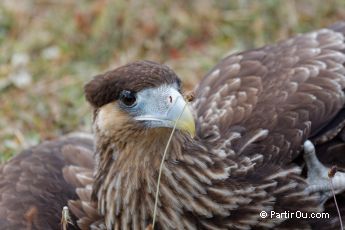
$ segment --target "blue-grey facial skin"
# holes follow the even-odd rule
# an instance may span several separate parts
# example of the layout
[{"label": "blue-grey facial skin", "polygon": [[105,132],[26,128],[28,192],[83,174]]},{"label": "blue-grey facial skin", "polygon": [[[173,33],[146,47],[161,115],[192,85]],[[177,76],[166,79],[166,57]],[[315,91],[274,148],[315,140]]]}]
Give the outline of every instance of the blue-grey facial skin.
[{"label": "blue-grey facial skin", "polygon": [[127,112],[135,120],[143,124],[146,128],[165,127],[173,128],[177,120],[179,119],[176,126],[179,129],[187,131],[193,136],[195,131],[195,126],[192,114],[186,102],[180,92],[177,84],[173,84],[171,85],[163,85],[159,87],[145,89],[136,93],[136,102],[131,106],[127,106],[120,101],[119,104],[121,109]]}]

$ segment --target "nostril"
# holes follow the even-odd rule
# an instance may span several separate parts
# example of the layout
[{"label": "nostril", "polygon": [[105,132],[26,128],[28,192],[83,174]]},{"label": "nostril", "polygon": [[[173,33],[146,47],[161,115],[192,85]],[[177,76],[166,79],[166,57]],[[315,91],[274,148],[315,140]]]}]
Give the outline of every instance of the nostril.
[{"label": "nostril", "polygon": [[171,104],[172,102],[172,96],[169,96],[169,100]]}]

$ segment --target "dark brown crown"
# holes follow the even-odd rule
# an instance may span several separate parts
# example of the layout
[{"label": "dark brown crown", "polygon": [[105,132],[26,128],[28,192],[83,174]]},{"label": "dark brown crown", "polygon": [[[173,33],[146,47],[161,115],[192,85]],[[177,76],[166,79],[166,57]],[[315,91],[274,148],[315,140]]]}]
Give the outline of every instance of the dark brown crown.
[{"label": "dark brown crown", "polygon": [[120,67],[111,71],[96,76],[88,83],[84,87],[86,98],[91,105],[95,107],[100,107],[110,102],[118,99],[122,90],[127,90],[137,92],[146,88],[156,87],[165,84],[180,83],[180,81],[176,74],[168,67],[151,61],[138,61]]}]

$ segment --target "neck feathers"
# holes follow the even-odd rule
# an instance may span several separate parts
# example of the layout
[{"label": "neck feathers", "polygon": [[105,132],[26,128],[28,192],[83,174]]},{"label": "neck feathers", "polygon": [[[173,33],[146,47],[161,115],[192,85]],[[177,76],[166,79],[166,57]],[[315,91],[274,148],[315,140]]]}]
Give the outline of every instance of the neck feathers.
[{"label": "neck feathers", "polygon": [[[98,168],[96,175],[96,180],[93,190],[93,199],[98,201],[98,205],[100,214],[104,215],[107,227],[112,226],[122,229],[130,228],[135,229],[145,229],[152,219],[152,215],[159,168],[164,150],[166,146],[170,133],[168,129],[159,129],[155,130],[146,130],[139,133],[133,134],[129,137],[124,135],[120,135],[114,144],[114,138],[108,138],[104,136],[98,136],[97,145]],[[170,173],[169,165],[173,164],[183,158],[183,144],[187,141],[188,137],[178,131],[174,135],[170,144],[162,174]]]}]

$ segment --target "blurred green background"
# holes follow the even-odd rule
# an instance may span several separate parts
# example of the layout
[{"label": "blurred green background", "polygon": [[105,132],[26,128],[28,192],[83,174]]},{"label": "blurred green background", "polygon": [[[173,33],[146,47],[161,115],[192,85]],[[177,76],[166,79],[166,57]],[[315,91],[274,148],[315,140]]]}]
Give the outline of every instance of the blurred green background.
[{"label": "blurred green background", "polygon": [[83,85],[96,74],[134,60],[146,59],[164,63],[172,67],[183,80],[187,88],[193,87],[204,74],[223,57],[230,53],[264,45],[300,33],[324,27],[345,18],[345,0],[252,0],[221,0],[217,1],[207,0],[163,0],[140,1],[136,0],[93,1],[87,0],[1,0],[0,5],[0,161],[4,161],[14,154],[27,147],[72,131],[91,131],[91,111],[83,97]]}]

